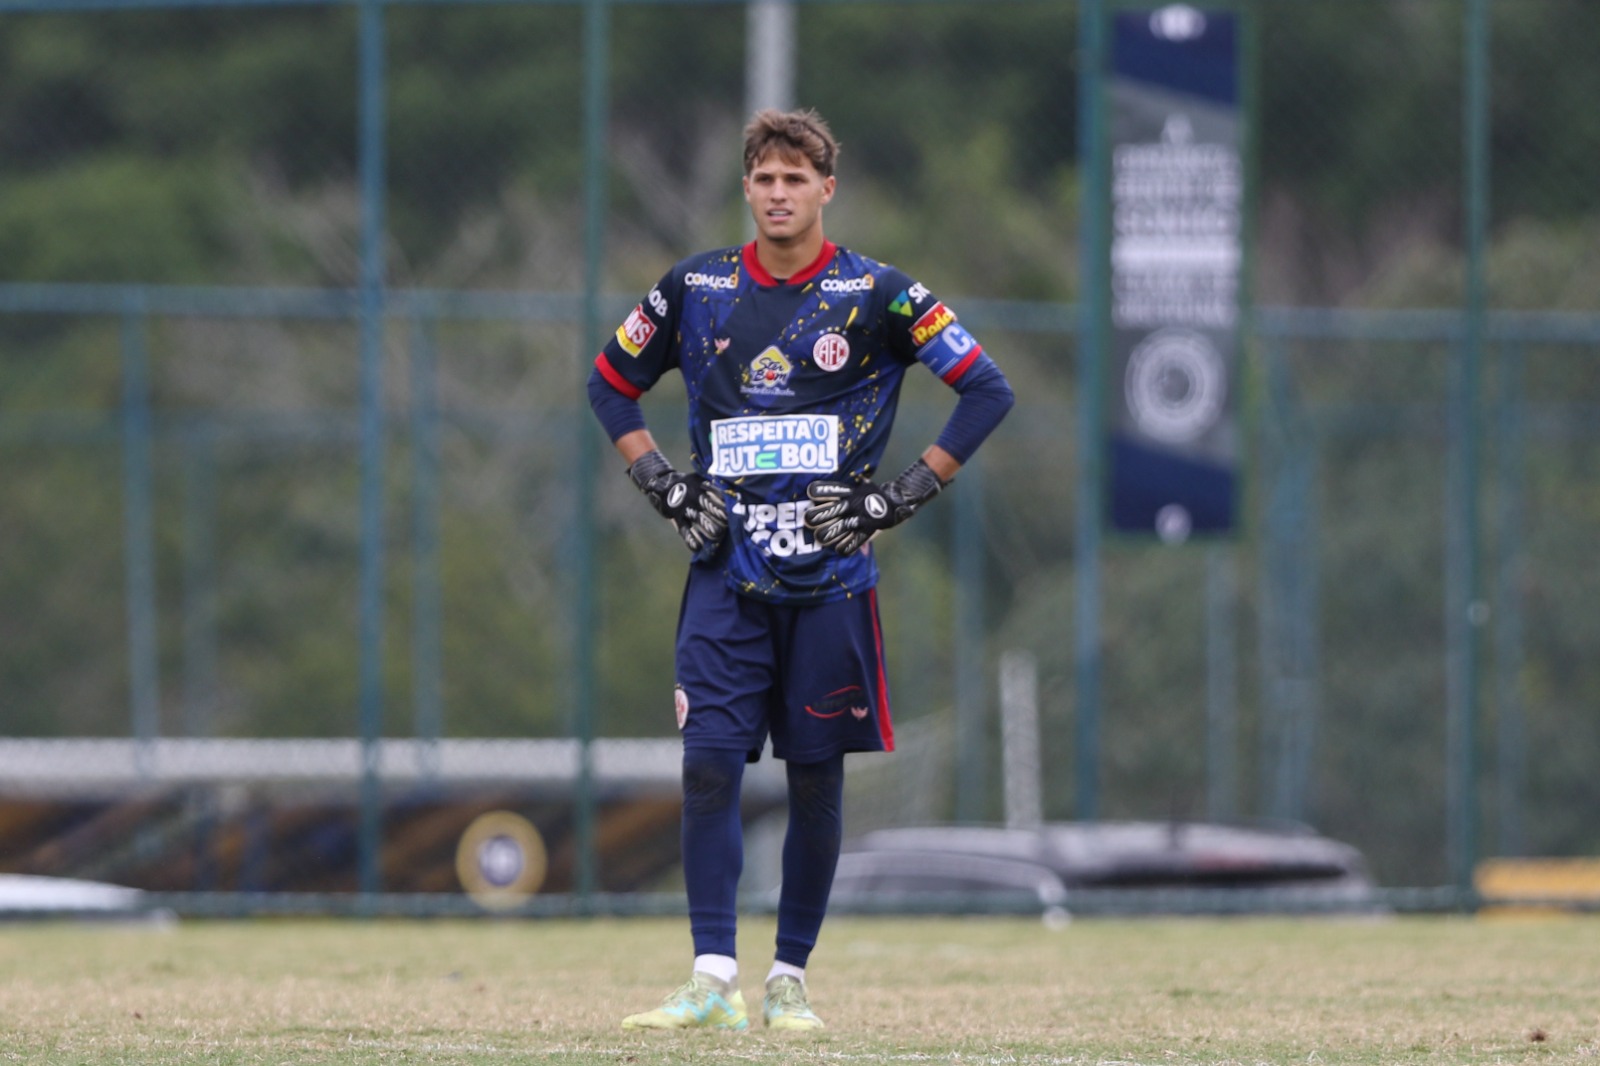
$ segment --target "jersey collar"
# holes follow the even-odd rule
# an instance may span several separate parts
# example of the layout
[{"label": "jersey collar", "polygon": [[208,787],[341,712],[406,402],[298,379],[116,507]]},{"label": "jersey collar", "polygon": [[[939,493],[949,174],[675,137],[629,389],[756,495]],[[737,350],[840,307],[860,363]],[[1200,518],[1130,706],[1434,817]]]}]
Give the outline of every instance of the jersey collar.
[{"label": "jersey collar", "polygon": [[756,251],[756,245],[753,240],[742,248],[742,264],[754,281],[763,286],[772,287],[781,284],[799,285],[807,282],[821,273],[837,251],[837,246],[832,242],[825,239],[818,256],[812,263],[791,277],[782,282],[775,278],[759,261]]}]

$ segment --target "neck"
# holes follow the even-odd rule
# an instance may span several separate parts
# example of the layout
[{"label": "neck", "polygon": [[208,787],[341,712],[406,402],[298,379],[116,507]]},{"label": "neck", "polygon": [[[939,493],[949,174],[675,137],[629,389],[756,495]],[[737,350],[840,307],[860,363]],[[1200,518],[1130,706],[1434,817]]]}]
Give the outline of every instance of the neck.
[{"label": "neck", "polygon": [[757,256],[762,266],[775,278],[787,279],[814,263],[822,251],[824,240],[820,227],[816,227],[802,239],[792,242],[775,242],[758,234],[755,241]]}]

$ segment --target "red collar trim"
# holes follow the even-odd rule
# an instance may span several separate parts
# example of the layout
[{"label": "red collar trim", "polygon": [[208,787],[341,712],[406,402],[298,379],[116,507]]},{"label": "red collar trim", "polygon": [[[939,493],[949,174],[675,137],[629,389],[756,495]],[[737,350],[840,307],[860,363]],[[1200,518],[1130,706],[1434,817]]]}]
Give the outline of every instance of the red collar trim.
[{"label": "red collar trim", "polygon": [[742,262],[745,269],[758,284],[769,287],[784,284],[796,285],[806,283],[821,273],[837,252],[837,247],[833,242],[825,240],[816,259],[812,263],[784,282],[780,282],[761,264],[757,256],[755,241],[745,244],[742,250]]}]

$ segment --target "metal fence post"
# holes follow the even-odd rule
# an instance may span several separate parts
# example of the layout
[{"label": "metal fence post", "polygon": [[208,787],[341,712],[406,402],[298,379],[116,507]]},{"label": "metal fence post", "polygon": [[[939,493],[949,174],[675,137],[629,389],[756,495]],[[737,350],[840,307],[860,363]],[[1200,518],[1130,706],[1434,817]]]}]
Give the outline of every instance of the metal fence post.
[{"label": "metal fence post", "polygon": [[151,404],[145,315],[141,309],[128,312],[123,323],[121,349],[122,371],[122,448],[124,491],[124,548],[125,552],[131,727],[133,737],[141,742],[139,758],[142,765],[147,759],[147,746],[160,735],[159,680],[153,522]]},{"label": "metal fence post", "polygon": [[[574,734],[578,742],[578,762],[574,796],[575,890],[583,907],[597,888],[596,821],[592,749],[595,732],[595,646],[596,606],[594,537],[595,533],[595,480],[597,432],[594,420],[581,408],[575,410],[573,439],[575,448],[573,488],[577,498],[572,551],[573,610]],[[580,361],[587,362],[600,349],[602,330],[603,243],[606,208],[607,79],[610,26],[608,0],[585,0],[583,113],[584,117],[585,259]]]},{"label": "metal fence post", "polygon": [[1109,248],[1104,125],[1105,17],[1103,0],[1079,0],[1079,157],[1083,178],[1080,214],[1082,276],[1079,308],[1081,317],[1079,350],[1075,549],[1075,668],[1076,674],[1075,817],[1091,821],[1098,816],[1099,762],[1102,475],[1102,404]]},{"label": "metal fence post", "polygon": [[438,773],[438,741],[442,735],[441,650],[440,623],[441,604],[439,482],[439,421],[434,330],[437,322],[431,313],[418,311],[411,332],[411,400],[413,633],[412,637],[414,734],[422,746],[424,771],[431,776]]},{"label": "metal fence post", "polygon": [[385,435],[383,375],[383,346],[385,290],[385,52],[383,0],[361,0],[359,24],[359,167],[361,191],[361,251],[359,297],[360,424],[360,484],[359,725],[362,744],[361,819],[359,838],[359,884],[364,896],[381,891],[382,788],[378,760],[383,729],[384,517]]},{"label": "metal fence post", "polygon": [[1489,191],[1488,124],[1489,25],[1487,0],[1469,0],[1466,11],[1464,112],[1466,265],[1463,299],[1463,334],[1452,391],[1451,442],[1454,511],[1449,522],[1457,550],[1450,554],[1447,597],[1449,654],[1447,836],[1451,877],[1463,904],[1470,906],[1473,870],[1477,859],[1477,755],[1479,638],[1488,614],[1480,583],[1480,371],[1486,331],[1486,286],[1485,253]]}]

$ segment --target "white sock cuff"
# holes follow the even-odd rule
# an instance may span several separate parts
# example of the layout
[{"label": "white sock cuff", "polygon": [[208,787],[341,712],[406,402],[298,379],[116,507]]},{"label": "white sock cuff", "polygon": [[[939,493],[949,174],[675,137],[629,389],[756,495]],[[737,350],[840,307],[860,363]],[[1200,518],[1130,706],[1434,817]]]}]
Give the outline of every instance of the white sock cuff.
[{"label": "white sock cuff", "polygon": [[775,977],[785,975],[794,977],[804,984],[805,980],[805,972],[803,968],[779,961],[775,961],[766,979],[769,983]]},{"label": "white sock cuff", "polygon": [[737,959],[729,956],[713,954],[696,955],[692,970],[709,974],[726,983],[730,984],[736,981],[738,973]]}]

